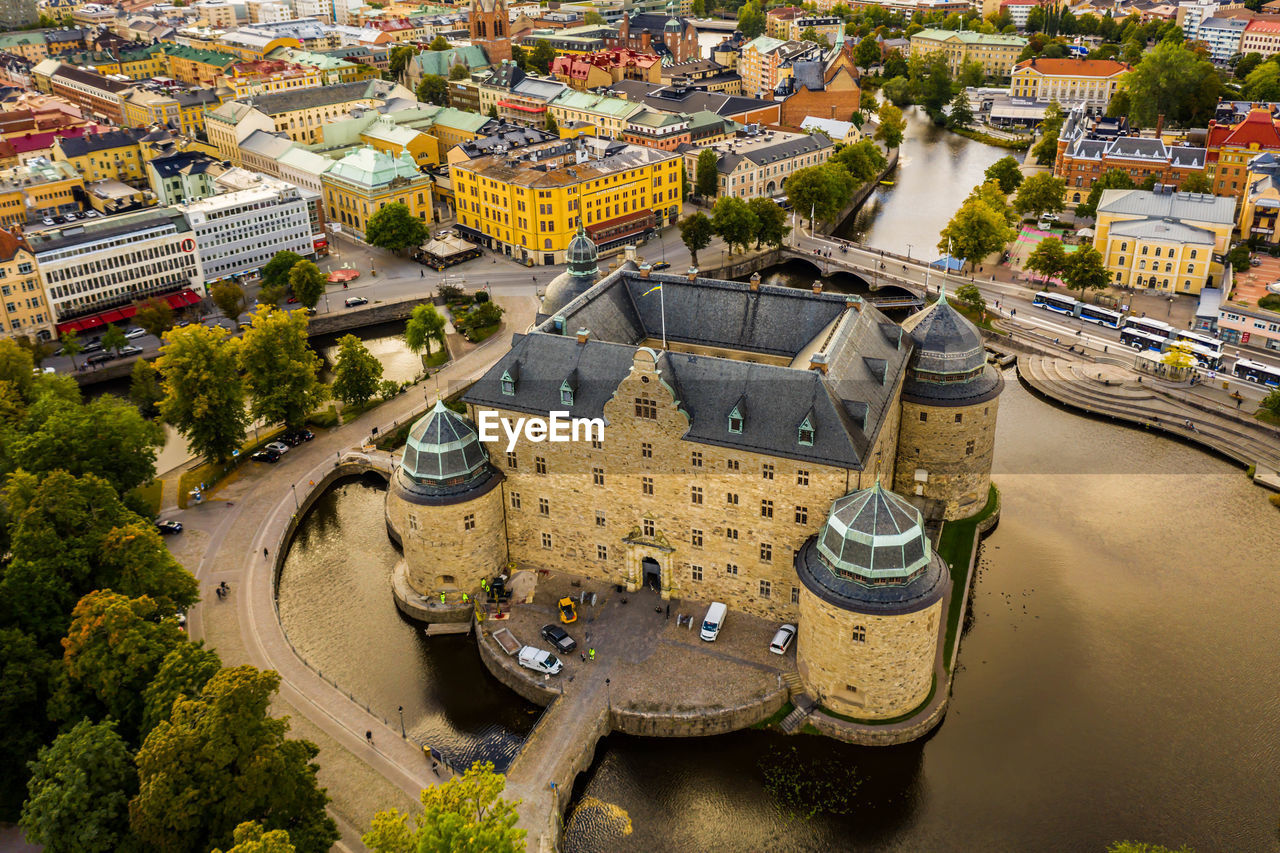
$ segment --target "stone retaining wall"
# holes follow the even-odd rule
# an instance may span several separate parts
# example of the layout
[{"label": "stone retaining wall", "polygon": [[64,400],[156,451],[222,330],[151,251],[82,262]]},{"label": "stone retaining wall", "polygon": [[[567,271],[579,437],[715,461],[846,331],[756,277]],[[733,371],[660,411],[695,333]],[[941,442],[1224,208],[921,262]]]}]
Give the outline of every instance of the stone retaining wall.
[{"label": "stone retaining wall", "polygon": [[485,626],[491,623],[481,623],[476,630],[477,645],[482,661],[491,674],[506,686],[527,700],[543,707],[547,706],[561,695],[560,691],[547,684],[541,684],[521,670],[514,656],[507,656],[492,638]]},{"label": "stone retaining wall", "polygon": [[924,736],[941,723],[949,704],[951,677],[948,675],[947,684],[939,687],[947,691],[946,696],[928,716],[914,721],[909,726],[889,725],[879,728],[862,724],[854,729],[844,721],[829,716],[816,708],[807,720],[822,734],[841,741],[866,746],[887,746],[901,744],[916,740]]},{"label": "stone retaining wall", "polygon": [[745,704],[731,708],[688,712],[650,712],[615,706],[611,711],[612,728],[621,733],[650,737],[692,737],[722,734],[750,727],[768,718],[784,706],[789,698],[789,689],[783,686],[771,693]]},{"label": "stone retaining wall", "polygon": [[352,329],[394,321],[407,319],[416,306],[434,302],[434,295],[427,295],[384,303],[376,301],[358,309],[348,309],[337,307],[336,300],[342,299],[336,292],[329,296],[335,300],[335,307],[332,311],[312,317],[308,325],[308,336],[312,337],[346,331]]}]

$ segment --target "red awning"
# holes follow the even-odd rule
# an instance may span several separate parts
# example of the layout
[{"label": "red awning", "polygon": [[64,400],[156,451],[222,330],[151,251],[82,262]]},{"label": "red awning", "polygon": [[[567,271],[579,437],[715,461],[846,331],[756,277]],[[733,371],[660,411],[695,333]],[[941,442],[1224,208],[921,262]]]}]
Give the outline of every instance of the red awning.
[{"label": "red awning", "polygon": [[[56,329],[59,335],[71,331],[81,331],[132,318],[136,313],[136,307],[131,304],[57,324]],[[178,309],[200,302],[201,297],[189,288],[179,292],[168,294],[163,297],[171,308]]]},{"label": "red awning", "polygon": [[498,106],[506,107],[526,112],[534,113],[545,112],[546,106],[538,107],[527,106],[504,101],[498,101]]}]

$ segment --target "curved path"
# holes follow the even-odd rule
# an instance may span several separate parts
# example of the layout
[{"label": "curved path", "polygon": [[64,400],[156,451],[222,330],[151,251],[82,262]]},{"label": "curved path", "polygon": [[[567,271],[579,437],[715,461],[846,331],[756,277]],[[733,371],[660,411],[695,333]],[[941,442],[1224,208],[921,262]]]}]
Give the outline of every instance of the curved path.
[{"label": "curved path", "polygon": [[[417,744],[402,738],[396,721],[380,717],[322,677],[298,656],[285,634],[276,613],[272,579],[278,552],[291,520],[313,486],[334,469],[343,453],[361,446],[375,424],[383,431],[433,405],[436,396],[481,374],[510,348],[510,331],[496,335],[421,385],[423,397],[415,390],[387,402],[352,423],[318,433],[315,440],[295,448],[275,466],[251,465],[232,476],[204,504],[164,514],[181,521],[188,530],[173,543],[175,552],[200,581],[202,600],[189,614],[189,633],[218,651],[225,665],[249,664],[280,673],[281,683],[275,713],[291,714],[294,733],[320,744],[321,780],[334,800],[330,808],[343,834],[340,846],[352,850],[364,849],[358,839],[373,811],[388,807],[412,808],[421,789],[437,780]],[[537,301],[527,296],[506,299],[506,330],[524,330],[532,321]],[[221,602],[213,592],[223,580],[232,586],[231,596]]]}]

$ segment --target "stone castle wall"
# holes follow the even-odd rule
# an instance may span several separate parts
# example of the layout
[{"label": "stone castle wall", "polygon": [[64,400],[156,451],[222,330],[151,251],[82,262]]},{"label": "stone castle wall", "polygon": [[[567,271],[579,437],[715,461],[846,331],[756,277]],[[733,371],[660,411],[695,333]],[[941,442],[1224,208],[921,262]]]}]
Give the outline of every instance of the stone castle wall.
[{"label": "stone castle wall", "polygon": [[913,614],[881,615],[858,613],[835,607],[804,589],[801,594],[797,660],[799,672],[808,692],[832,711],[864,719],[886,719],[904,714],[919,706],[929,694],[940,640],[943,599]]},{"label": "stone castle wall", "polygon": [[[945,520],[964,518],[981,510],[987,502],[995,443],[998,397],[972,406],[935,406],[903,401],[901,408],[901,423],[893,490],[905,496],[921,495],[945,504]],[[922,483],[916,479],[917,469],[927,473],[927,481]]]},{"label": "stone castle wall", "polygon": [[398,533],[404,552],[407,568],[406,577],[413,590],[430,598],[442,592],[462,591],[469,592],[477,588],[480,581],[505,571],[507,560],[502,489],[497,486],[471,500],[439,506],[430,506],[415,504],[401,497],[394,483],[387,495],[386,512],[388,526]]}]

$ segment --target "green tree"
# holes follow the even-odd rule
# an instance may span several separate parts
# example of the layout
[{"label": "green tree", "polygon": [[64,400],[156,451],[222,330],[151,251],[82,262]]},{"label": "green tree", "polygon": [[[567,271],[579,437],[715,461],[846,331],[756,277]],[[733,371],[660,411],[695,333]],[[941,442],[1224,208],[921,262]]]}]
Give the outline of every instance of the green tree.
[{"label": "green tree", "polygon": [[887,79],[882,88],[882,93],[886,101],[900,107],[910,105],[913,101],[912,87],[908,78],[904,75],[899,75]]},{"label": "green tree", "polygon": [[63,353],[69,356],[72,360],[74,369],[78,370],[79,366],[75,357],[83,351],[83,346],[77,334],[73,331],[63,332],[60,338],[60,341]]},{"label": "green tree", "polygon": [[952,100],[950,114],[948,118],[949,125],[953,127],[966,127],[973,123],[974,118],[968,95],[962,88]]},{"label": "green tree", "polygon": [[338,341],[338,353],[334,370],[333,394],[338,399],[349,405],[363,405],[376,395],[384,366],[370,353],[361,340],[353,335],[346,335]]},{"label": "green tree", "polygon": [[139,734],[143,740],[161,721],[169,718],[174,701],[180,698],[195,698],[199,696],[205,685],[221,668],[220,659],[214,651],[203,648],[202,643],[189,642],[178,645],[168,652],[142,694],[143,709]]},{"label": "green tree", "polygon": [[894,48],[886,54],[882,70],[882,75],[885,79],[898,78],[905,78],[909,72],[906,60],[900,50]]},{"label": "green tree", "polygon": [[802,216],[809,215],[811,231],[815,226],[815,219],[830,219],[837,215],[851,197],[854,189],[852,179],[842,167],[833,162],[797,169],[787,180],[784,187],[793,206]]},{"label": "green tree", "polygon": [[880,106],[877,116],[878,127],[873,137],[882,142],[888,150],[900,147],[906,127],[906,123],[901,110],[892,103],[886,102]]},{"label": "green tree", "polygon": [[264,266],[261,273],[261,281],[264,289],[268,287],[278,288],[281,293],[288,285],[290,272],[297,263],[304,259],[292,251],[283,250],[276,253]]},{"label": "green tree", "polygon": [[1178,341],[1171,344],[1160,361],[1165,365],[1178,369],[1188,370],[1194,367],[1196,363],[1196,359],[1190,343]]},{"label": "green tree", "polygon": [[987,181],[982,184],[975,186],[965,201],[975,200],[980,201],[1001,214],[1008,225],[1015,226],[1020,219],[1009,203],[1006,196],[1002,193],[997,182],[993,181]]},{"label": "green tree", "polygon": [[976,60],[967,60],[961,66],[958,82],[961,88],[975,88],[981,86],[985,77],[985,73],[982,63]]},{"label": "green tree", "polygon": [[693,0],[691,7],[691,12],[692,16],[700,18],[706,16],[707,12],[707,7],[706,0]]},{"label": "green tree", "polygon": [[442,349],[445,345],[445,333],[446,321],[432,303],[416,306],[406,324],[405,335],[406,345],[416,354],[429,353],[431,341],[435,341]]},{"label": "green tree", "polygon": [[681,239],[689,250],[691,255],[693,266],[698,266],[697,253],[709,245],[715,232],[711,219],[701,212],[697,212],[685,218],[680,224]]},{"label": "green tree", "polygon": [[1038,273],[1043,277],[1043,283],[1047,283],[1052,278],[1060,276],[1066,267],[1067,257],[1064,246],[1060,239],[1056,237],[1048,237],[1040,242],[1038,246],[1030,253],[1025,264],[1025,268]]},{"label": "green tree", "polygon": [[946,55],[941,50],[920,56],[911,56],[908,60],[908,78],[911,84],[913,98],[919,104],[939,123],[942,107],[952,99],[952,80]]},{"label": "green tree", "polygon": [[405,204],[398,202],[393,202],[381,208],[369,217],[366,228],[366,239],[371,244],[395,252],[420,246],[429,236],[429,227],[423,220],[413,215]]},{"label": "green tree", "polygon": [[175,326],[174,311],[167,301],[157,297],[153,297],[143,302],[135,303],[136,310],[134,322],[152,336],[159,337]]},{"label": "green tree", "polygon": [[27,796],[28,762],[36,758],[37,750],[54,734],[46,713],[50,679],[59,666],[47,650],[39,645],[34,637],[15,628],[0,628],[0,815],[7,821],[16,820],[22,803]]},{"label": "green tree", "polygon": [[753,39],[760,35],[764,32],[766,24],[765,16],[759,4],[753,0],[745,3],[738,10],[738,29],[747,39]]},{"label": "green tree", "polygon": [[554,60],[556,53],[550,42],[545,39],[539,39],[528,56],[528,63],[538,74],[545,75],[549,72],[550,64]]},{"label": "green tree", "polygon": [[227,319],[237,322],[240,315],[244,312],[246,305],[245,293],[243,287],[235,281],[225,280],[214,283],[210,288],[210,295],[214,303]]},{"label": "green tree", "polygon": [[881,62],[881,51],[880,44],[873,35],[867,35],[860,40],[857,46],[855,57],[856,64],[865,72],[871,67]]},{"label": "green tree", "polygon": [[391,48],[388,57],[389,65],[388,69],[390,74],[393,79],[400,79],[409,61],[416,53],[416,48],[412,45],[399,45]]},{"label": "green tree", "polygon": [[[243,822],[235,828],[233,836],[235,845],[225,853],[296,853],[296,849],[290,840],[288,833],[284,830],[265,831],[259,822]],[[222,853],[222,850],[215,849],[212,853]]]},{"label": "green tree", "polygon": [[962,205],[941,233],[938,248],[970,265],[1001,249],[1014,238],[1015,233],[1003,213],[979,199],[971,198]]},{"label": "green tree", "polygon": [[505,777],[495,772],[492,763],[475,762],[463,775],[423,790],[421,796],[423,811],[416,819],[414,828],[409,826],[409,816],[394,809],[379,812],[373,818],[370,830],[361,839],[375,853],[403,853],[407,851],[431,851],[455,853],[518,853],[525,850],[525,831],[516,828],[518,801],[510,802],[500,798],[505,786]]},{"label": "green tree", "polygon": [[1084,244],[1068,257],[1062,275],[1063,282],[1071,290],[1079,290],[1082,302],[1087,291],[1105,289],[1109,283],[1109,276],[1101,253],[1090,244]]},{"label": "green tree", "polygon": [[1046,132],[1030,151],[1030,155],[1035,158],[1036,165],[1052,165],[1056,159],[1059,134],[1057,130]]},{"label": "green tree", "polygon": [[603,25],[607,23],[604,17],[597,12],[593,11],[588,11],[584,17],[584,24],[589,25]]},{"label": "green tree", "polygon": [[830,47],[828,40],[817,32],[816,28],[811,26],[803,29],[799,35],[799,40],[809,42]]},{"label": "green tree", "polygon": [[887,159],[876,144],[867,138],[853,144],[841,147],[830,159],[845,169],[857,186],[878,176],[887,163]]},{"label": "green tree", "polygon": [[27,784],[29,796],[23,808],[20,824],[28,841],[40,845],[49,853],[106,853],[124,848],[128,833],[128,800],[137,790],[137,775],[130,750],[124,740],[115,730],[115,721],[109,720],[96,724],[85,718],[38,753]]},{"label": "green tree", "polygon": [[143,692],[170,651],[188,641],[170,610],[167,614],[150,597],[131,598],[109,590],[99,590],[85,595],[75,606],[68,635],[63,641],[65,651],[63,665],[66,676],[50,705],[51,715],[64,720],[111,717],[119,723],[121,736],[131,742],[136,740],[142,725],[144,706]]},{"label": "green tree", "polygon": [[465,65],[460,63],[451,66],[448,77],[449,81],[458,81],[466,79],[470,76],[470,69]]},{"label": "green tree", "polygon": [[1014,209],[1019,213],[1037,216],[1048,211],[1058,212],[1064,209],[1065,179],[1055,177],[1049,172],[1039,172],[1027,178],[1018,189],[1013,204]]},{"label": "green tree", "polygon": [[1206,176],[1202,173],[1197,172],[1187,176],[1183,181],[1179,189],[1183,192],[1196,193],[1207,193],[1211,192],[1211,186]]},{"label": "green tree", "polygon": [[299,303],[309,309],[314,309],[319,300],[324,293],[326,285],[326,276],[312,261],[304,260],[297,263],[291,270],[289,276],[289,283],[290,289]]},{"label": "green tree", "polygon": [[956,299],[976,314],[980,316],[986,309],[986,302],[976,284],[968,282],[960,286],[956,291]]},{"label": "green tree", "polygon": [[111,351],[119,355],[120,350],[128,345],[128,340],[121,328],[112,324],[108,324],[101,337],[101,343],[105,351]]},{"label": "green tree", "polygon": [[487,114],[487,117],[491,119],[495,119],[499,118],[498,112],[496,106],[491,104],[491,105]]},{"label": "green tree", "polygon": [[1002,192],[1008,194],[1016,190],[1023,180],[1023,175],[1018,162],[1013,156],[1006,156],[992,164],[984,173],[985,178],[989,180],[995,180],[999,185]]},{"label": "green tree", "polygon": [[1250,260],[1251,253],[1248,244],[1242,243],[1233,247],[1227,254],[1227,260],[1232,266],[1235,272],[1240,273],[1248,271],[1251,265]]},{"label": "green tree", "polygon": [[334,823],[325,812],[328,795],[316,782],[318,747],[307,741],[286,739],[287,721],[267,716],[271,698],[279,686],[279,674],[242,666],[219,671],[204,687],[199,697],[175,700],[170,717],[154,727],[136,756],[140,792],[130,803],[131,826],[136,837],[149,848],[180,853],[198,853],[234,842],[234,828],[246,821],[260,822],[265,830],[286,829],[298,853],[324,853],[339,836]]},{"label": "green tree", "polygon": [[1240,57],[1233,70],[1234,77],[1238,80],[1245,80],[1253,70],[1263,63],[1264,57],[1261,53],[1255,52],[1250,52]]},{"label": "green tree", "polygon": [[415,93],[419,102],[442,106],[448,106],[448,87],[447,82],[443,76],[432,74],[422,76]]},{"label": "green tree", "polygon": [[712,148],[705,148],[699,154],[696,161],[695,176],[696,184],[695,193],[705,199],[715,198],[719,191],[718,156]]},{"label": "green tree", "polygon": [[757,250],[764,244],[781,248],[789,229],[786,220],[786,214],[772,198],[757,197],[749,200],[747,206],[751,214],[755,216],[757,225],[755,233]]},{"label": "green tree", "polygon": [[559,126],[554,116],[549,111],[546,115],[544,125],[546,130],[549,132],[559,134]]},{"label": "green tree", "polygon": [[445,51],[451,48],[450,42],[442,35],[437,35],[428,45],[428,50],[439,52]]},{"label": "green tree", "polygon": [[137,359],[132,369],[129,397],[144,418],[153,419],[159,415],[159,404],[164,396],[159,375],[152,363],[144,359]]},{"label": "green tree", "polygon": [[33,384],[34,361],[30,351],[22,347],[13,339],[0,339],[0,380],[9,383],[25,398],[29,397]]},{"label": "green tree", "polygon": [[1280,65],[1275,62],[1266,62],[1259,65],[1246,76],[1242,92],[1249,99],[1262,102],[1273,101],[1280,99]]},{"label": "green tree", "polygon": [[1221,79],[1212,64],[1181,44],[1164,40],[1145,54],[1135,68],[1122,77],[1124,87],[1129,92],[1131,107],[1130,120],[1140,126],[1153,126],[1159,115],[1172,125],[1206,121],[1213,113],[1221,87]]},{"label": "green tree", "polygon": [[1104,173],[1094,182],[1086,201],[1076,207],[1075,212],[1077,217],[1091,218],[1096,216],[1096,206],[1100,201],[1102,193],[1108,189],[1134,189],[1135,185],[1128,173],[1119,169],[1111,169]]},{"label": "green tree", "polygon": [[1260,410],[1268,413],[1276,417],[1280,417],[1280,389],[1273,389],[1267,395],[1259,404]]},{"label": "green tree", "polygon": [[[267,423],[282,423],[291,428],[300,428],[308,416],[325,397],[324,389],[318,378],[321,360],[309,346],[307,333],[308,321],[304,311],[283,312],[268,306],[262,306],[252,315],[250,327],[245,331],[238,350],[239,366],[251,399],[251,416]],[[301,262],[296,269],[309,262]]]},{"label": "green tree", "polygon": [[161,404],[162,417],[186,437],[193,450],[207,459],[224,462],[243,446],[247,421],[243,383],[238,372],[237,342],[229,339],[225,328],[193,325],[166,332],[157,366],[162,376],[165,398]]},{"label": "green tree", "polygon": [[680,172],[681,200],[683,201],[688,199],[691,193],[692,189],[688,176],[683,156],[680,160]]}]

